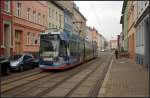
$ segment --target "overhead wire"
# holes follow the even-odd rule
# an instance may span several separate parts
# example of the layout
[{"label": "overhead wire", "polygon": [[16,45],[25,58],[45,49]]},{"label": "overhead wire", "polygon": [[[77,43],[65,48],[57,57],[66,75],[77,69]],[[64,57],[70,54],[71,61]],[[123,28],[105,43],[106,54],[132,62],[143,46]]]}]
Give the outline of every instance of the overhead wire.
[{"label": "overhead wire", "polygon": [[99,17],[100,16],[98,16],[94,6],[93,7],[93,3],[91,2],[88,3],[90,4],[92,9],[93,9],[95,15],[98,21],[97,22],[99,26],[102,30],[103,32],[108,33],[106,32],[105,31],[103,28],[103,27],[101,23],[101,21]]}]

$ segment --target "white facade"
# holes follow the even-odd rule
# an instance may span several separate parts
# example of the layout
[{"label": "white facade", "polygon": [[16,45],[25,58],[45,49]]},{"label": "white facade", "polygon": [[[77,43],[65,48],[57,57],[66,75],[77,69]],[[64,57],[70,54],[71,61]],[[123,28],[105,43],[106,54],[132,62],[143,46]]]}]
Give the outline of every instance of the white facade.
[{"label": "white facade", "polygon": [[118,48],[117,44],[117,40],[110,40],[110,48],[113,49],[117,49]]},{"label": "white facade", "polygon": [[86,27],[86,35],[85,39],[89,41],[92,41],[92,32],[90,27]]},{"label": "white facade", "polygon": [[98,49],[101,50],[105,48],[105,39],[100,33],[98,36]]},{"label": "white facade", "polygon": [[147,36],[146,38],[147,33],[150,33],[145,31],[147,30],[146,26],[146,23],[149,17],[149,10],[148,12],[149,1],[135,1],[136,6],[135,4],[136,8],[137,6],[137,12],[135,12],[137,15],[136,20],[135,18],[136,22],[136,26],[135,24],[136,28],[136,62],[139,64],[145,64],[146,61],[147,63],[146,58],[147,58],[146,56],[148,51],[145,50],[147,50],[147,46],[146,44]]},{"label": "white facade", "polygon": [[102,42],[101,41],[101,35],[99,33],[97,36],[97,41],[98,51],[102,50],[101,49]]}]

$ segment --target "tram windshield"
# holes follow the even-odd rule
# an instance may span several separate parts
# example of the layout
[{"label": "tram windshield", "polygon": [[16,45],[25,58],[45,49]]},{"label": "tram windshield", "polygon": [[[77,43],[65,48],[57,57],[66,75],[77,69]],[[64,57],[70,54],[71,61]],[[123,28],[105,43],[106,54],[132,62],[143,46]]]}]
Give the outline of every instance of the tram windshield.
[{"label": "tram windshield", "polygon": [[45,34],[47,35],[41,35],[40,40],[40,57],[47,57],[51,58],[52,57],[56,57],[58,54],[59,49],[57,48],[59,48],[59,44],[58,35],[49,35]]}]

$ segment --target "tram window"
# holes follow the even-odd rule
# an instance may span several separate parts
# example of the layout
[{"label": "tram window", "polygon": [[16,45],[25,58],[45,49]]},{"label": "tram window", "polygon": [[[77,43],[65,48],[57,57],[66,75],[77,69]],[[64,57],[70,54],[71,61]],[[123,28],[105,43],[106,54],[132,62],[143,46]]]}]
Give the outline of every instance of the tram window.
[{"label": "tram window", "polygon": [[71,56],[75,56],[76,49],[75,46],[75,42],[74,41],[70,41],[69,45],[70,43],[70,52]]},{"label": "tram window", "polygon": [[45,51],[53,51],[54,50],[53,47],[52,43],[49,41],[45,40],[41,40],[41,47],[42,49],[40,50]]},{"label": "tram window", "polygon": [[65,43],[64,41],[60,41],[59,56],[65,57],[63,56],[66,56],[66,50],[67,52],[66,48]]}]

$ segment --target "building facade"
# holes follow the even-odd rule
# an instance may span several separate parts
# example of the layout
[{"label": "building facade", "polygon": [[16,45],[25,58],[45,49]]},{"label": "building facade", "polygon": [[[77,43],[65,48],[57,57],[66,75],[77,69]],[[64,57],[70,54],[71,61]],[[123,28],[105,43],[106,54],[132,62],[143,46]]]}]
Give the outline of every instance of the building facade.
[{"label": "building facade", "polygon": [[118,49],[121,51],[123,51],[123,33],[121,32],[119,36],[118,34]]},{"label": "building facade", "polygon": [[71,14],[69,10],[65,9],[64,12],[64,32],[68,33],[66,34],[71,34],[73,31],[73,26],[72,19],[73,15],[72,12]]},{"label": "building facade", "polygon": [[150,64],[150,47],[149,49],[150,45],[149,46],[150,39],[149,41],[150,37],[150,32],[149,28],[150,30],[149,22],[150,24],[149,20],[150,22],[149,17],[150,19],[149,12],[150,12],[149,7],[149,1],[136,1],[137,10],[136,14],[137,13],[135,28],[136,28],[136,62],[139,64],[141,64],[149,68]]},{"label": "building facade", "polygon": [[46,1],[13,1],[13,39],[13,53],[16,54],[27,53],[25,52],[36,54],[39,52],[40,40],[40,33],[47,29],[47,10],[47,5]]},{"label": "building facade", "polygon": [[10,56],[12,54],[13,42],[12,44],[13,40],[13,32],[12,34],[13,27],[12,29],[13,25],[12,27],[13,23],[12,25],[13,21],[12,16],[13,10],[12,12],[13,7],[12,5],[12,1],[1,0],[0,4],[1,8],[0,17],[1,15],[0,20],[0,57],[6,57],[6,58]]},{"label": "building facade", "polygon": [[59,1],[55,1],[60,5],[64,7],[63,8],[68,10],[69,12],[73,14],[73,9],[74,1],[70,1],[72,0],[68,1],[58,0]]},{"label": "building facade", "polygon": [[86,26],[86,22],[87,20],[82,14],[79,10],[79,9],[74,3],[73,6],[73,27],[74,31],[80,35],[81,37],[85,37]]},{"label": "building facade", "polygon": [[102,35],[97,32],[97,47],[98,51],[100,51],[102,47]]},{"label": "building facade", "polygon": [[136,14],[135,13],[136,10],[135,1],[128,1],[127,4],[127,11],[128,9],[127,16],[127,22],[128,26],[127,24],[128,39],[128,48],[129,58],[132,58],[130,59],[135,60],[135,26],[134,28]]},{"label": "building facade", "polygon": [[118,49],[117,42],[117,40],[113,40],[115,39],[111,40],[110,41],[110,49]]},{"label": "building facade", "polygon": [[92,38],[92,28],[87,26],[86,27],[86,35],[85,39],[89,41],[90,41],[94,40]]},{"label": "building facade", "polygon": [[125,1],[123,2],[122,13],[122,19],[121,23],[122,25],[123,39],[123,49],[124,51],[128,51],[128,33],[127,31],[128,25],[127,21],[128,17],[127,19],[128,15],[128,11],[127,6],[128,8],[127,2],[129,1]]},{"label": "building facade", "polygon": [[64,10],[57,2],[53,1],[47,1],[48,5],[48,27],[49,29],[54,28],[58,29],[62,31],[63,31],[64,27]]}]

